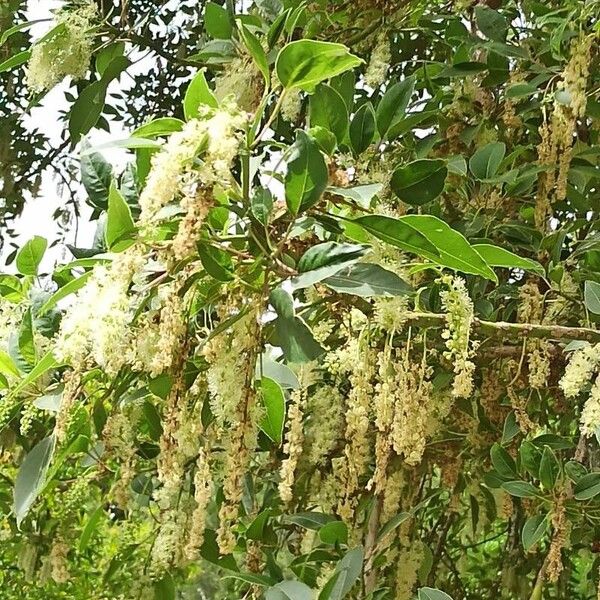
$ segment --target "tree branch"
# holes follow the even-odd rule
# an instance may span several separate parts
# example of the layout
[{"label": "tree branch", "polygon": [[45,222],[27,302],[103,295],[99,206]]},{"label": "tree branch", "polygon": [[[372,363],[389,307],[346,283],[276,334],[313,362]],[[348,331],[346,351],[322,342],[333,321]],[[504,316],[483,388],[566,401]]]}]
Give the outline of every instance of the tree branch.
[{"label": "tree branch", "polygon": [[[501,321],[493,322],[474,318],[472,324],[473,331],[489,337],[500,338],[506,337],[517,338],[531,338],[561,340],[578,340],[596,343],[600,342],[600,330],[582,327],[572,327],[557,325],[546,325],[522,323],[513,323]],[[440,328],[446,326],[446,318],[444,314],[420,312],[413,312],[408,314],[407,325],[425,328]]]}]

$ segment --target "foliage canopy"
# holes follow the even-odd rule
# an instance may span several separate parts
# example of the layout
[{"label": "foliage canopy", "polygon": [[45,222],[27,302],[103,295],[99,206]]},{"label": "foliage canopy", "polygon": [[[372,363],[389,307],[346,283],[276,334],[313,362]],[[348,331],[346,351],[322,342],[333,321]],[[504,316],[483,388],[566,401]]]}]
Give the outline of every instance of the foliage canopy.
[{"label": "foliage canopy", "polygon": [[[66,3],[41,39],[30,41],[22,2],[0,0],[0,75],[2,215],[6,240],[28,194],[36,194],[41,173],[50,164],[74,192],[63,210],[78,212],[77,184],[82,183],[98,232],[88,247],[70,247],[73,258],[48,267],[48,240],[37,236],[16,248],[0,281],[0,480],[2,595],[7,598],[214,598],[419,600],[597,598],[600,521],[600,258],[598,0],[472,2],[257,0],[253,3],[179,2]],[[63,143],[50,148],[42,133],[28,133],[24,114],[61,81],[68,81]],[[128,150],[128,164],[112,166],[93,142],[95,130],[122,120],[132,132],[106,145]],[[144,59],[154,61],[151,76],[135,69]]]}]

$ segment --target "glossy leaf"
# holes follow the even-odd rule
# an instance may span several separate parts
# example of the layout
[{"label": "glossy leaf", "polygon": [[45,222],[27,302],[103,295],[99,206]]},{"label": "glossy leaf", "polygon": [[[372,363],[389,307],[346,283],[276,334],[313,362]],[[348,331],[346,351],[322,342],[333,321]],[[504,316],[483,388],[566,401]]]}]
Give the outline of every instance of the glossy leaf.
[{"label": "glossy leaf", "polygon": [[427,587],[423,587],[418,590],[418,600],[453,600],[451,596],[442,591],[438,589]]},{"label": "glossy leaf", "polygon": [[40,236],[34,236],[23,245],[17,254],[16,259],[16,264],[17,268],[21,274],[34,276],[38,274],[38,270],[46,250],[47,246],[47,240]]},{"label": "glossy leaf", "polygon": [[332,132],[336,137],[338,144],[342,143],[348,130],[348,112],[344,101],[338,92],[331,87],[325,84],[320,84],[316,89],[314,94],[310,98],[310,120],[311,126],[321,126]]},{"label": "glossy leaf", "polygon": [[53,434],[40,441],[25,457],[19,469],[15,480],[14,495],[14,509],[18,526],[23,521],[44,485],[46,476],[55,447],[55,440]]},{"label": "glossy leaf", "polygon": [[314,600],[314,595],[313,590],[303,583],[299,581],[290,581],[292,580],[282,582],[268,589],[265,595],[265,600]]},{"label": "glossy leaf", "polygon": [[365,151],[374,140],[376,129],[376,122],[375,113],[373,107],[370,103],[365,103],[358,109],[353,117],[349,127],[349,137],[352,148],[355,154],[358,155]]},{"label": "glossy leaf", "polygon": [[493,178],[497,173],[506,151],[506,147],[504,143],[500,142],[491,142],[476,151],[471,158],[469,162],[469,167],[472,174],[479,180],[488,180]]},{"label": "glossy leaf", "polygon": [[523,546],[526,552],[527,552],[543,538],[548,529],[548,524],[547,515],[543,514],[535,515],[527,519],[527,520],[523,526],[521,536]]},{"label": "glossy leaf", "polygon": [[600,315],[600,283],[593,281],[589,280],[585,282],[584,291],[584,299],[586,308],[592,313],[595,314]]},{"label": "glossy leaf", "polygon": [[277,444],[281,444],[282,440],[285,415],[285,401],[283,391],[277,382],[267,377],[262,377],[261,384],[262,399],[264,407],[264,416],[261,422],[260,426],[263,431],[271,440]]},{"label": "glossy leaf", "polygon": [[366,246],[350,244],[341,244],[334,242],[327,242],[310,247],[298,261],[297,268],[300,274],[291,279],[292,289],[301,289],[307,287],[334,275],[346,267],[358,261],[369,250]]},{"label": "glossy leaf", "polygon": [[207,2],[205,8],[204,22],[207,33],[213,38],[222,39],[227,39],[231,38],[233,29],[230,19],[228,11],[220,5],[214,2]]},{"label": "glossy leaf", "polygon": [[578,480],[574,487],[574,497],[578,500],[587,500],[596,497],[600,492],[600,473],[590,473],[585,475]]},{"label": "glossy leaf", "polygon": [[[83,152],[80,156],[80,170],[82,182],[88,195],[90,202],[96,207],[105,210],[108,205],[108,198],[110,186],[112,178],[112,166],[99,152]],[[88,141],[84,139],[81,144],[82,151],[86,151],[91,147]]]},{"label": "glossy leaf", "polygon": [[131,244],[131,240],[135,232],[136,228],[131,213],[130,209],[125,200],[113,181],[110,186],[108,202],[107,218],[105,234],[105,239],[107,247],[111,250],[116,251],[122,250]]},{"label": "glossy leaf", "polygon": [[285,88],[299,88],[312,94],[318,84],[358,65],[362,62],[360,58],[351,54],[348,49],[342,44],[305,39],[291,42],[284,47],[278,54],[275,65],[276,72],[279,80]]},{"label": "glossy leaf", "polygon": [[490,244],[474,244],[473,247],[485,261],[489,265],[493,267],[517,268],[543,275],[544,269],[541,264],[533,260],[521,257],[501,247]]},{"label": "glossy leaf", "polygon": [[199,106],[204,105],[213,108],[218,108],[218,103],[214,95],[208,86],[205,76],[204,71],[200,70],[194,77],[188,86],[184,97],[183,106],[186,121],[199,116]]},{"label": "glossy leaf", "polygon": [[348,595],[361,575],[363,564],[364,552],[361,546],[348,552],[336,566],[333,576],[329,580],[323,588],[319,596],[319,600],[340,600]]},{"label": "glossy leaf", "polygon": [[291,213],[296,214],[309,208],[318,202],[327,185],[328,179],[328,171],[323,156],[314,140],[302,131],[298,131],[293,153],[288,164],[288,169],[285,180],[286,203]]},{"label": "glossy leaf", "polygon": [[402,220],[419,232],[431,243],[435,246],[439,254],[438,263],[455,270],[478,275],[493,281],[497,281],[497,277],[491,268],[471,246],[462,234],[452,228],[445,222],[432,215],[406,215]]},{"label": "glossy leaf", "polygon": [[402,81],[394,84],[387,90],[377,106],[376,115],[377,128],[381,137],[385,138],[387,132],[405,117],[406,111],[415,86],[415,80],[412,76]]},{"label": "glossy leaf", "polygon": [[412,293],[412,288],[396,274],[376,264],[368,263],[358,263],[338,271],[335,275],[324,279],[323,283],[337,292],[364,297],[383,296],[400,296]]},{"label": "glossy leaf", "polygon": [[418,206],[428,203],[438,197],[443,192],[448,171],[445,161],[439,160],[417,160],[396,169],[393,173],[390,185],[394,193],[405,203]]}]

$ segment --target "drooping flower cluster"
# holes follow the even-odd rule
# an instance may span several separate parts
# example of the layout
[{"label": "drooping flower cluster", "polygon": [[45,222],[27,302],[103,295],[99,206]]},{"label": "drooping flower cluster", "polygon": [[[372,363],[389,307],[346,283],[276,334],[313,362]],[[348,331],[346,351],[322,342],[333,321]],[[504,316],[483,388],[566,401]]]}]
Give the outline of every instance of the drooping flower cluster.
[{"label": "drooping flower cluster", "polygon": [[109,265],[100,264],[95,266],[91,277],[77,294],[62,320],[60,331],[55,343],[54,354],[58,360],[69,364],[77,370],[81,370],[92,360],[111,374],[116,373],[125,360],[128,338],[128,327],[133,315],[134,303],[128,292],[134,273],[140,271],[145,261],[142,251],[135,246],[117,255]]},{"label": "drooping flower cluster", "polygon": [[564,374],[559,383],[560,387],[567,398],[574,398],[585,390],[596,375],[596,377],[582,411],[580,421],[581,433],[588,437],[596,434],[600,427],[600,344],[592,345],[586,344],[585,346],[574,351],[565,369]]},{"label": "drooping flower cluster", "polygon": [[464,280],[459,277],[444,276],[441,281],[449,288],[440,292],[441,299],[443,307],[446,312],[447,329],[441,334],[446,341],[447,350],[443,355],[452,362],[455,375],[453,386],[453,396],[458,397],[469,397],[473,390],[473,373],[476,367],[471,360],[473,353],[473,345],[470,339],[470,334],[473,317],[473,304],[466,289]]},{"label": "drooping flower cluster", "polygon": [[62,81],[65,77],[70,76],[77,80],[84,77],[89,65],[93,47],[93,36],[92,27],[97,16],[94,4],[90,2],[85,2],[72,9],[61,10],[56,17],[53,29],[39,41],[33,45],[27,69],[27,85],[34,92],[42,92],[50,89]]},{"label": "drooping flower cluster", "polygon": [[535,223],[544,230],[554,202],[564,200],[567,190],[567,178],[570,167],[577,121],[584,116],[587,102],[586,90],[589,73],[590,53],[595,37],[582,33],[571,42],[570,58],[562,73],[562,78],[555,91],[553,110],[549,120],[543,123],[540,129],[541,142],[538,146],[538,162],[544,169],[539,176],[535,212]]},{"label": "drooping flower cluster", "polygon": [[600,363],[600,344],[593,345],[585,344],[584,346],[574,351],[571,356],[559,384],[564,393],[567,398],[573,398],[582,392],[584,388],[588,385],[595,371]]},{"label": "drooping flower cluster", "polygon": [[304,441],[303,420],[306,401],[304,390],[295,390],[292,394],[291,400],[292,404],[288,410],[288,429],[283,450],[287,457],[282,462],[280,472],[279,494],[283,502],[290,503],[293,497],[293,487],[295,472],[299,459],[302,454]]},{"label": "drooping flower cluster", "polygon": [[[528,376],[530,386],[534,389],[542,389],[547,386],[548,379],[550,374],[550,363],[549,359],[550,351],[550,345],[547,340],[535,339],[534,338],[526,340],[526,349],[528,360]],[[543,321],[544,313],[544,297],[541,293],[536,285],[532,283],[526,283],[520,289],[520,298],[521,302],[519,307],[518,314],[519,321],[525,323],[538,324]]]},{"label": "drooping flower cluster", "polygon": [[359,480],[367,471],[372,452],[369,433],[371,405],[374,388],[375,360],[375,354],[366,337],[362,337],[356,347],[356,354],[349,379],[352,386],[347,401],[344,459],[338,466],[340,477],[344,484],[343,493],[338,504],[338,513],[345,520],[350,521],[353,513],[356,500],[354,496],[360,487]]},{"label": "drooping flower cluster", "polygon": [[224,100],[234,101],[239,108],[245,111],[250,112],[254,111],[257,107],[260,101],[264,85],[264,79],[252,59],[248,56],[234,58],[228,65],[226,70],[216,78],[214,95],[221,104]]},{"label": "drooping flower cluster", "polygon": [[[204,105],[199,107],[199,117],[188,121],[181,131],[173,133],[163,149],[153,156],[151,170],[144,189],[140,197],[141,215],[141,223],[148,223],[160,218],[160,209],[174,201],[179,194],[187,198],[186,205],[188,213],[193,212],[194,222],[204,214],[207,197],[198,191],[202,188],[209,189],[216,185],[227,186],[232,184],[231,170],[232,162],[239,150],[240,138],[238,131],[244,128],[248,117],[231,104],[224,104],[217,110]],[[194,160],[199,156],[199,163]],[[198,202],[203,206],[195,206]]]},{"label": "drooping flower cluster", "polygon": [[376,88],[384,82],[391,62],[391,54],[390,45],[387,32],[384,31],[378,36],[376,44],[370,56],[369,63],[364,76],[366,84],[372,88]]}]

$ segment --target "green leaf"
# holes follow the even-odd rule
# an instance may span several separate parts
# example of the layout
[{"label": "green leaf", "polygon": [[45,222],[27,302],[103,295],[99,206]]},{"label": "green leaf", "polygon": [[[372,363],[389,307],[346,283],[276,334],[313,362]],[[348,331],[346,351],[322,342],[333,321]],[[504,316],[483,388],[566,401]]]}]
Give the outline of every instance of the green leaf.
[{"label": "green leaf", "polygon": [[528,83],[521,83],[509,86],[506,90],[506,96],[509,98],[519,98],[533,95],[538,91],[536,87]]},{"label": "green leaf", "polygon": [[209,87],[204,74],[204,69],[201,69],[194,77],[188,86],[184,97],[183,106],[185,118],[187,120],[199,117],[199,106],[205,105],[211,108],[218,108],[218,102]]},{"label": "green leaf", "polygon": [[545,445],[540,463],[539,476],[540,481],[545,490],[552,491],[555,486],[560,467],[558,460],[551,448]]},{"label": "green leaf", "polygon": [[323,347],[316,341],[308,325],[298,316],[293,319],[289,320],[278,318],[275,322],[275,330],[278,342],[283,351],[285,357],[288,362],[295,363],[303,363],[312,361],[322,355],[325,351]]},{"label": "green leaf", "polygon": [[266,226],[269,222],[269,218],[272,212],[273,206],[273,197],[271,191],[267,188],[263,188],[261,187],[256,190],[251,199],[251,211],[255,218],[262,224]]},{"label": "green leaf", "polygon": [[291,279],[292,289],[303,289],[335,274],[341,270],[359,260],[368,250],[368,246],[331,242],[325,242],[311,247],[304,254],[298,261],[297,268],[300,274]]},{"label": "green leaf", "polygon": [[228,11],[220,5],[213,2],[208,2],[205,7],[204,24],[206,31],[210,37],[217,39],[230,39],[232,35],[233,29]]},{"label": "green leaf", "polygon": [[584,287],[584,300],[586,308],[593,314],[600,314],[600,283],[594,282],[596,281],[586,280]]},{"label": "green leaf", "polygon": [[527,552],[538,542],[540,541],[547,531],[548,527],[547,515],[542,514],[529,517],[522,528],[521,537],[522,543],[525,550]]},{"label": "green leaf", "polygon": [[12,358],[4,351],[0,349],[0,372],[8,376],[13,376],[20,377],[21,373]]},{"label": "green leaf", "polygon": [[28,28],[35,24],[47,21],[47,19],[36,19],[16,24],[10,27],[4,31],[0,37],[0,47],[6,42],[8,38],[18,32]]},{"label": "green leaf", "polygon": [[375,127],[376,123],[375,114],[372,104],[369,102],[362,105],[356,112],[353,117],[349,127],[349,135],[351,146],[356,156],[365,151],[373,141],[375,136]]},{"label": "green leaf", "polygon": [[172,117],[162,117],[153,120],[139,127],[131,133],[131,137],[152,138],[167,135],[174,132],[181,131],[184,125],[182,120]]},{"label": "green leaf", "polygon": [[265,411],[264,416],[261,422],[260,426],[263,432],[276,444],[280,445],[282,441],[285,415],[285,400],[283,391],[279,384],[272,379],[263,376],[261,383],[262,399]]},{"label": "green leaf", "polygon": [[271,513],[271,509],[267,508],[257,515],[256,517],[248,527],[245,533],[247,539],[258,540],[262,540],[264,536],[264,530],[267,522]]},{"label": "green leaf", "polygon": [[521,466],[534,478],[539,479],[539,472],[541,457],[541,453],[531,441],[524,441],[519,448],[519,454]]},{"label": "green leaf", "polygon": [[297,389],[299,386],[299,382],[297,377],[293,371],[286,365],[282,363],[274,361],[267,353],[263,353],[261,358],[257,363],[257,378],[265,377],[276,381],[282,388],[289,389]]},{"label": "green leaf", "polygon": [[345,188],[332,186],[327,187],[326,191],[352,200],[360,206],[364,208],[369,208],[372,200],[383,188],[383,184],[374,183]]},{"label": "green leaf", "polygon": [[90,270],[81,275],[81,276],[70,281],[57,290],[37,311],[37,316],[40,316],[56,306],[59,301],[82,288],[91,276],[94,271]]},{"label": "green leaf", "polygon": [[125,49],[125,44],[122,40],[108,45],[98,52],[95,56],[95,65],[97,73],[101,76],[105,73],[109,66],[115,58],[123,56]]},{"label": "green leaf", "polygon": [[506,151],[506,147],[504,143],[500,142],[491,142],[476,151],[469,161],[469,168],[476,179],[483,180],[491,180],[497,173]]},{"label": "green leaf", "polygon": [[314,596],[313,590],[303,583],[299,581],[290,581],[292,580],[282,582],[268,589],[265,595],[265,600],[313,600]]},{"label": "green leaf", "polygon": [[541,495],[539,489],[534,486],[530,483],[525,481],[516,481],[509,481],[502,484],[502,488],[506,491],[511,495],[516,497],[525,498],[533,497]]},{"label": "green leaf", "polygon": [[16,397],[21,391],[30,385],[50,369],[58,364],[51,351],[50,351],[45,354],[31,371],[15,386],[11,388],[8,398]]},{"label": "green leaf", "polygon": [[133,235],[136,230],[130,209],[122,195],[112,180],[109,191],[105,239],[107,247],[112,251],[120,251],[131,245]]},{"label": "green leaf", "polygon": [[439,257],[436,247],[428,241],[426,237],[409,225],[401,220],[383,215],[367,215],[362,217],[357,218],[353,222],[358,224],[371,234],[385,242],[433,261],[437,261]]},{"label": "green leaf", "polygon": [[538,274],[543,275],[544,269],[541,264],[533,260],[527,258],[523,258],[501,247],[490,244],[475,244],[472,246],[490,267],[518,268]]},{"label": "green leaf", "polygon": [[206,244],[202,244],[199,249],[198,253],[203,267],[209,275],[218,281],[226,282],[234,279],[234,272],[232,259],[226,252],[218,248]]},{"label": "green leaf", "polygon": [[102,504],[93,511],[83,529],[79,541],[78,550],[80,553],[84,552],[87,548],[94,532],[97,528],[102,518],[105,514]]},{"label": "green leaf", "polygon": [[424,236],[436,247],[440,257],[435,261],[442,265],[461,272],[479,275],[497,283],[497,278],[494,272],[475,250],[471,246],[464,236],[457,231],[452,229],[448,224],[432,215],[408,215],[401,218],[403,222],[408,224]]},{"label": "green leaf", "polygon": [[381,296],[398,296],[412,293],[412,288],[396,274],[376,264],[368,263],[357,263],[341,270],[334,275],[323,280],[323,283],[337,292],[364,297]]},{"label": "green leaf", "polygon": [[14,491],[14,510],[18,527],[28,513],[35,500],[45,484],[45,478],[54,452],[55,444],[55,439],[52,434],[42,440],[28,453],[20,466],[15,480]]},{"label": "green leaf", "polygon": [[263,587],[270,586],[274,584],[276,580],[271,577],[254,573],[242,572],[236,572],[232,573],[228,573],[225,577],[234,579],[242,581],[249,584],[263,586]]},{"label": "green leaf", "polygon": [[40,409],[55,413],[59,411],[62,400],[64,389],[64,385],[61,384],[34,400],[34,405]]},{"label": "green leaf", "polygon": [[489,39],[501,42],[506,38],[506,34],[508,27],[507,21],[503,15],[485,5],[477,5],[475,8],[475,16],[479,30]]},{"label": "green leaf", "polygon": [[47,247],[47,240],[40,236],[35,236],[27,241],[19,251],[16,256],[16,265],[18,270],[21,274],[34,276],[38,274],[38,269]]},{"label": "green leaf", "polygon": [[348,130],[348,123],[349,119],[348,112],[346,105],[340,94],[331,87],[325,84],[320,84],[316,89],[314,94],[310,97],[309,112],[311,126],[320,126],[332,132],[336,137],[338,144],[342,143]]},{"label": "green leaf", "polygon": [[507,416],[504,423],[501,444],[505,445],[511,441],[514,437],[520,433],[520,428],[517,422],[516,417],[514,411],[511,411]]},{"label": "green leaf", "polygon": [[600,472],[586,474],[578,480],[574,487],[574,497],[578,500],[587,500],[593,498],[599,494],[600,494]]},{"label": "green leaf", "polygon": [[287,362],[305,363],[315,359],[325,351],[315,339],[310,329],[300,317],[295,316],[292,295],[280,287],[272,291],[269,300],[279,317],[274,322],[275,335],[276,339],[273,343],[281,347]]},{"label": "green leaf", "polygon": [[415,82],[415,77],[409,77],[402,81],[397,83],[389,87],[377,106],[376,115],[377,128],[382,139],[385,138],[388,131],[398,123],[404,119],[409,102],[414,90]]},{"label": "green leaf", "polygon": [[517,474],[515,461],[508,453],[508,452],[497,443],[494,443],[490,451],[491,460],[494,467],[499,474],[503,478],[511,480],[515,478]]},{"label": "green leaf", "polygon": [[295,215],[311,207],[319,201],[327,185],[328,179],[328,170],[323,156],[314,140],[309,137],[305,132],[299,130],[297,135],[285,180],[286,203],[291,213]]},{"label": "green leaf", "polygon": [[100,150],[116,148],[133,149],[150,149],[157,150],[163,147],[161,143],[152,139],[137,137],[129,137],[129,138],[114,140],[91,147],[84,150],[80,153],[80,157],[83,157]]},{"label": "green leaf", "polygon": [[325,585],[322,591],[319,595],[319,600],[340,600],[345,597],[351,591],[362,572],[362,568],[364,557],[364,552],[362,547],[357,547],[347,553],[337,565],[333,575]]},{"label": "green leaf", "polygon": [[110,82],[118,77],[130,64],[129,60],[124,56],[116,56],[108,65],[105,69],[100,80],[93,82],[83,89],[75,102],[71,108],[69,119],[69,133],[73,142],[78,142],[81,135],[86,135],[96,124],[103,110],[107,91]]},{"label": "green leaf", "polygon": [[328,156],[331,156],[337,147],[337,141],[335,135],[327,129],[319,125],[316,125],[308,129],[308,135],[315,140],[320,150]]},{"label": "green leaf", "polygon": [[37,358],[33,332],[33,325],[31,311],[30,307],[24,314],[19,328],[18,337],[18,347],[20,358],[21,356],[30,368],[35,364]]},{"label": "green leaf", "polygon": [[438,589],[427,587],[423,587],[418,590],[418,600],[453,600],[451,596],[442,591]]},{"label": "green leaf", "polygon": [[0,64],[0,73],[8,71],[23,64],[28,61],[31,55],[31,50],[25,50],[14,55],[1,63]]},{"label": "green leaf", "polygon": [[270,79],[270,71],[267,56],[258,38],[248,29],[240,23],[239,28],[241,36],[254,62],[264,78],[268,86]]},{"label": "green leaf", "polygon": [[443,191],[448,170],[444,160],[418,160],[398,168],[393,172],[390,184],[393,191],[403,202],[411,205],[420,206],[437,198]]},{"label": "green leaf", "polygon": [[155,581],[153,585],[155,598],[159,598],[162,600],[175,600],[175,583],[170,573],[165,573],[161,579]]},{"label": "green leaf", "polygon": [[71,114],[69,120],[69,133],[72,140],[76,143],[81,135],[86,135],[95,125],[100,117],[104,107],[107,88],[101,81],[95,81],[82,90],[71,109]]},{"label": "green leaf", "polygon": [[105,210],[108,204],[108,197],[112,175],[112,166],[100,153],[94,152],[85,153],[91,147],[88,140],[84,138],[81,143],[81,148],[83,151],[80,155],[80,169],[81,179],[89,198],[90,202],[96,207]]},{"label": "green leaf", "polygon": [[341,521],[332,521],[327,523],[320,528],[318,533],[320,541],[326,544],[336,545],[337,544],[346,544],[348,540],[348,527]]},{"label": "green leaf", "polygon": [[360,58],[351,54],[343,44],[304,39],[288,43],[278,54],[275,65],[275,70],[280,81],[286,89],[297,88],[312,93],[317,85],[324,80],[329,79],[343,72],[354,68],[363,62]]},{"label": "green leaf", "polygon": [[314,511],[307,512],[303,512],[284,516],[284,522],[294,524],[310,530],[318,530],[327,523],[335,521],[336,519],[330,515]]}]

